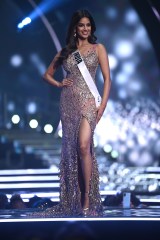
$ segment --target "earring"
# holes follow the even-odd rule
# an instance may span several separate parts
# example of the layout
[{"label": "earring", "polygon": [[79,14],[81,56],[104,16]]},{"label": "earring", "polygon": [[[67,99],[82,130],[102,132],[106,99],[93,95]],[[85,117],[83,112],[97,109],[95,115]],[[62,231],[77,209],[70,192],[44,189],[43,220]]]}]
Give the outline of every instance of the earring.
[{"label": "earring", "polygon": [[76,32],[74,32],[74,37],[76,37]]}]

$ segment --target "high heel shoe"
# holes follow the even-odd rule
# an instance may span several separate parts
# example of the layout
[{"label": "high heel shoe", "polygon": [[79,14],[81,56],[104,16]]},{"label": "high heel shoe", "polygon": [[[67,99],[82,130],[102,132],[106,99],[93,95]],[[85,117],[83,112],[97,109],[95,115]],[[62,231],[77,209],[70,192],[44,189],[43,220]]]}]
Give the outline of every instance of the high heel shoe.
[{"label": "high heel shoe", "polygon": [[89,208],[84,208],[83,211],[83,217],[88,217],[89,215]]},{"label": "high heel shoe", "polygon": [[[87,217],[89,214],[89,207],[85,207],[84,209],[83,207],[83,217]],[[87,194],[88,199],[89,197],[89,192],[85,192],[84,194],[86,195]]]}]

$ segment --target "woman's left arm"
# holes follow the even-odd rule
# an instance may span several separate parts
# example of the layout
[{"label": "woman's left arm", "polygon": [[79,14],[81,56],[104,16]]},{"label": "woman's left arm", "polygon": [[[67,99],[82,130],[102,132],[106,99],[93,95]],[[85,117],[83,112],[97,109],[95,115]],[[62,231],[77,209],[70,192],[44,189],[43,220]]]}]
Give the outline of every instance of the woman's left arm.
[{"label": "woman's left arm", "polygon": [[108,56],[107,52],[105,48],[102,44],[98,44],[97,50],[99,62],[103,77],[104,81],[103,94],[101,104],[97,111],[97,123],[98,123],[106,107],[109,95],[111,83],[110,76],[110,72],[109,65]]}]

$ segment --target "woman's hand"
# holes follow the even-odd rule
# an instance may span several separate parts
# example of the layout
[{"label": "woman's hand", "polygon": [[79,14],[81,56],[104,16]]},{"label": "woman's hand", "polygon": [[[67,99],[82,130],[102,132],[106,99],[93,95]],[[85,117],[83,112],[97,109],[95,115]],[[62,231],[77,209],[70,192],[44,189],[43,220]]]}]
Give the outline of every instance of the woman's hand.
[{"label": "woman's hand", "polygon": [[63,79],[64,80],[60,83],[60,87],[68,87],[72,85],[73,84],[73,80],[68,78],[67,78]]},{"label": "woman's hand", "polygon": [[105,109],[105,107],[101,105],[97,108],[97,115],[96,122],[98,123],[100,120],[102,116]]}]

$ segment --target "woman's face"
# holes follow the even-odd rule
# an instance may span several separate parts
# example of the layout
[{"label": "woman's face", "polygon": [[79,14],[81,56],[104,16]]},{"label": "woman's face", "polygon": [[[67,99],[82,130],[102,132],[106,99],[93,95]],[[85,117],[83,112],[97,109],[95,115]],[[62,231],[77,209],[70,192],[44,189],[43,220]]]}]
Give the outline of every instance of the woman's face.
[{"label": "woman's face", "polygon": [[91,34],[91,24],[89,19],[85,17],[84,17],[78,22],[77,27],[77,33],[78,37],[82,38],[83,39],[87,39]]}]

